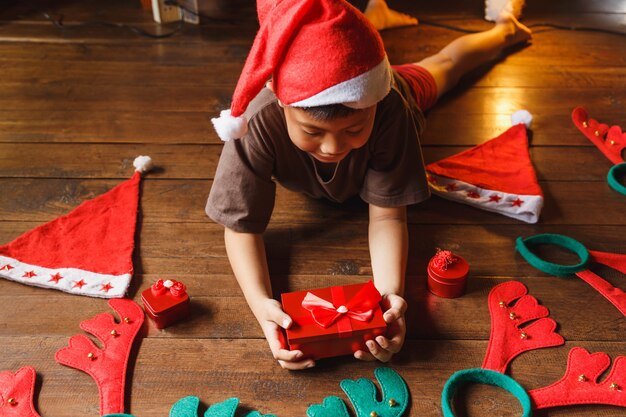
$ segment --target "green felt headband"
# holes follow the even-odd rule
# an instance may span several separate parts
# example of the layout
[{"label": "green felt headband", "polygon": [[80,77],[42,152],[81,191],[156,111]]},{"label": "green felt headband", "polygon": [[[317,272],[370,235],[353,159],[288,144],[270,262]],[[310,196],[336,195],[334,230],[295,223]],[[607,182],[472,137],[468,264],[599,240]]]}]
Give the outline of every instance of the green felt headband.
[{"label": "green felt headband", "polygon": [[607,176],[607,179],[609,186],[622,195],[626,195],[626,187],[619,181],[618,177],[623,179],[626,175],[626,162],[614,166],[611,168]]},{"label": "green felt headband", "polygon": [[522,405],[523,411],[522,417],[532,417],[532,404],[529,396],[522,386],[510,377],[504,374],[491,370],[479,368],[473,368],[459,371],[455,373],[449,378],[444,387],[442,394],[442,409],[444,417],[456,417],[452,410],[452,403],[457,390],[462,386],[473,383],[485,384],[500,387],[514,395]]},{"label": "green felt headband", "polygon": [[[536,268],[542,271],[552,275],[561,277],[568,276],[587,269],[587,265],[589,261],[590,255],[588,251],[584,245],[572,238],[563,235],[555,234],[541,234],[522,239],[520,236],[516,241],[516,249],[526,261]],[[574,265],[562,265],[549,262],[541,259],[529,249],[542,244],[549,244],[561,247],[570,251],[578,255],[580,262]]]}]

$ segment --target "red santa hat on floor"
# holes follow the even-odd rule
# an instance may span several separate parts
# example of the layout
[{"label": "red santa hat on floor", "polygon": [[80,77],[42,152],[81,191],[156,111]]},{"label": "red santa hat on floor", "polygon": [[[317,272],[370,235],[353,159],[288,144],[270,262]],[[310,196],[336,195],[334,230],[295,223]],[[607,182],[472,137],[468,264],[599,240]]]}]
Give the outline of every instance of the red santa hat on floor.
[{"label": "red santa hat on floor", "polygon": [[530,127],[532,116],[524,109],[512,115],[513,126],[498,137],[465,151],[426,166],[429,185],[433,193],[447,199],[467,204],[482,209],[502,214],[529,223],[537,223],[544,202],[543,195],[530,159],[526,127]]},{"label": "red santa hat on floor", "polygon": [[220,117],[211,120],[219,136],[224,141],[243,137],[247,131],[247,121],[243,113],[271,77],[273,91],[282,103],[289,106],[306,107],[334,104],[341,104],[358,109],[370,107],[385,97],[390,90],[392,79],[391,70],[380,35],[362,13],[344,0],[258,0],[257,4],[260,27],[236,87],[230,109],[222,111]]},{"label": "red santa hat on floor", "polygon": [[74,294],[106,298],[119,298],[125,295],[133,273],[132,258],[141,174],[151,169],[152,161],[148,156],[140,156],[133,161],[136,171],[133,176],[106,193],[84,202],[71,212],[50,222],[25,233],[6,245],[0,247],[0,276],[15,281],[29,285],[56,289]]}]

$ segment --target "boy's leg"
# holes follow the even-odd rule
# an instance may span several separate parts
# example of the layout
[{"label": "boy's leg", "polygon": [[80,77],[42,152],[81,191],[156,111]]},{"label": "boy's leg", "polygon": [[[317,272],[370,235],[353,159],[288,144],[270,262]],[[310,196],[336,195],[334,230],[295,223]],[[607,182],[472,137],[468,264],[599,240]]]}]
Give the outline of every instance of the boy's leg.
[{"label": "boy's leg", "polygon": [[528,41],[531,37],[531,31],[517,20],[514,16],[504,11],[497,20],[495,25],[492,29],[482,32],[463,36],[455,40],[443,48],[440,52],[417,63],[421,67],[425,68],[434,78],[437,88],[437,97],[440,97],[456,85],[461,77],[470,71],[497,58],[506,48]]}]

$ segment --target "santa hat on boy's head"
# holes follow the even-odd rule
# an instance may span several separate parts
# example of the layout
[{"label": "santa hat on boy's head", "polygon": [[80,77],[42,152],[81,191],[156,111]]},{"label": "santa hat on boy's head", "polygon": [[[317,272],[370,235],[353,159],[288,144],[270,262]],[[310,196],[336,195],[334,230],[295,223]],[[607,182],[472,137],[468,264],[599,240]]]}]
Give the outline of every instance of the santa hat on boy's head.
[{"label": "santa hat on boy's head", "polygon": [[223,141],[243,137],[247,131],[247,121],[243,115],[248,105],[271,77],[273,89],[278,99],[285,105],[299,107],[309,107],[333,104],[341,104],[358,109],[372,106],[384,98],[389,92],[392,81],[391,71],[380,35],[362,13],[344,0],[257,0],[260,27],[236,87],[229,110],[222,111],[220,117],[212,120],[218,134]]},{"label": "santa hat on boy's head", "polygon": [[118,298],[124,296],[131,280],[133,271],[132,258],[141,174],[151,168],[152,162],[149,157],[141,156],[136,158],[134,164],[136,171],[132,177],[109,191],[91,200],[86,201],[69,213],[50,222],[29,231],[4,246],[0,246],[0,276],[15,281],[29,285],[56,289],[75,294],[106,298]]},{"label": "santa hat on boy's head", "polygon": [[543,204],[543,195],[530,159],[526,127],[530,127],[532,116],[524,109],[512,115],[513,126],[499,136],[465,151],[426,166],[429,185],[435,194],[448,199],[500,214],[530,223],[537,223]]}]

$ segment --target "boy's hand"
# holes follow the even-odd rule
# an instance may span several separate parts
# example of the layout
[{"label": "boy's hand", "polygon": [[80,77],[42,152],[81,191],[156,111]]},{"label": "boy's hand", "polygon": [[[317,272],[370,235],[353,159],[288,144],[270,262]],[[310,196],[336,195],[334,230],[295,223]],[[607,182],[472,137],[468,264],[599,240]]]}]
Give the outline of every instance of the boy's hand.
[{"label": "boy's hand", "polygon": [[394,354],[399,352],[404,342],[406,331],[405,314],[407,307],[406,301],[398,295],[394,294],[387,294],[383,297],[382,306],[384,313],[383,317],[388,326],[387,337],[381,335],[372,340],[366,342],[369,352],[358,350],[354,355],[355,358],[366,361],[371,361],[378,360],[382,362],[388,362]]},{"label": "boy's hand", "polygon": [[302,359],[303,353],[299,350],[291,351],[287,349],[287,344],[284,337],[282,329],[288,329],[293,323],[292,319],[283,311],[280,303],[273,299],[265,299],[259,307],[257,318],[267,340],[273,355],[283,369],[296,370],[306,369],[315,366],[315,362],[310,359]]}]

